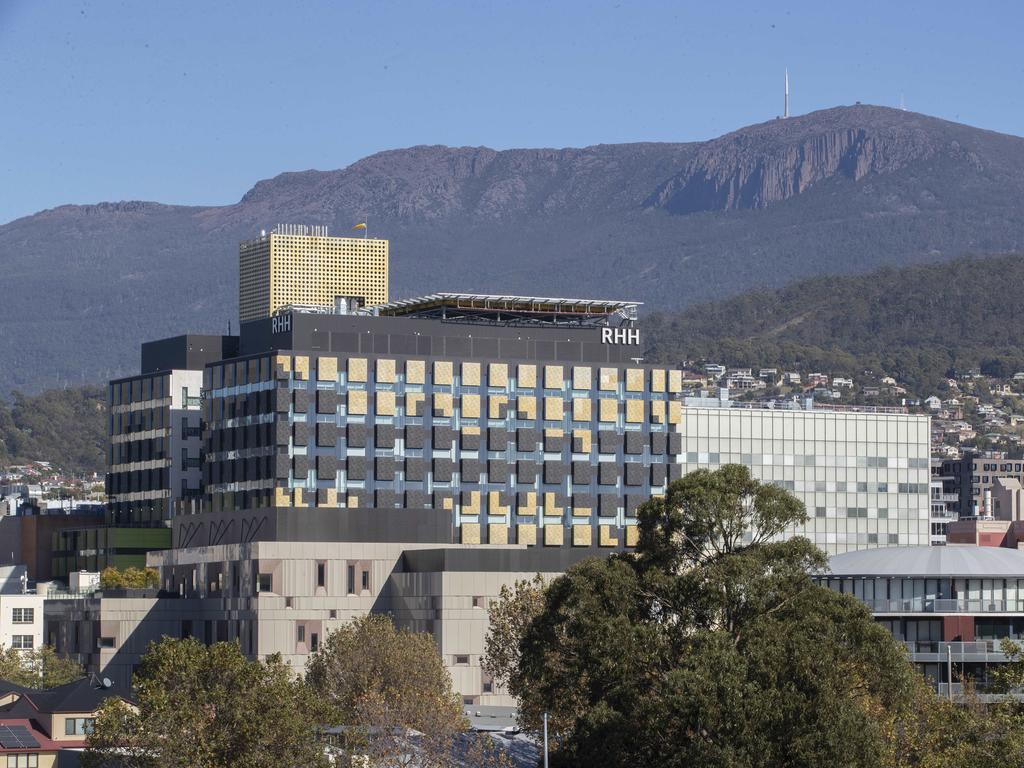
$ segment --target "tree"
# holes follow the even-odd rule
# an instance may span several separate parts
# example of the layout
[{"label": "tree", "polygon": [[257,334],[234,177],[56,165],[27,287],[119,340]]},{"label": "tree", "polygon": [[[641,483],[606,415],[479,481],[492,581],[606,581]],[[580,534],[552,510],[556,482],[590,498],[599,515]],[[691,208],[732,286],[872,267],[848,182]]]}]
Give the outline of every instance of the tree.
[{"label": "tree", "polygon": [[307,663],[307,681],[313,690],[336,709],[336,720],[342,724],[341,749],[348,757],[366,756],[372,766],[399,766],[414,763],[418,766],[438,766],[451,764],[457,737],[469,728],[458,697],[430,635],[396,629],[389,617],[378,615],[369,615],[357,619],[329,634]]},{"label": "tree", "polygon": [[637,553],[581,562],[545,589],[542,609],[521,635],[519,663],[509,677],[509,690],[519,699],[525,726],[536,729],[541,712],[549,711],[556,742],[555,765],[780,767],[821,765],[872,766],[895,764],[899,727],[912,710],[919,677],[893,639],[858,600],[815,585],[809,573],[826,566],[826,556],[803,537],[778,540],[806,519],[803,505],[783,490],[752,479],[745,468],[731,465],[714,472],[701,470],[671,484],[665,496],[653,499],[638,510],[640,534]]},{"label": "tree", "polygon": [[43,646],[29,651],[10,648],[5,649],[0,645],[0,679],[28,688],[39,689],[46,689],[62,685],[80,678],[85,674],[81,665],[69,656],[57,654],[51,646]]},{"label": "tree", "polygon": [[317,729],[327,721],[327,708],[276,654],[264,661],[247,661],[236,643],[217,643],[207,647],[194,639],[164,639],[150,645],[134,681],[135,707],[117,699],[108,699],[100,711],[82,763],[88,768],[267,768],[279,766],[329,766]]},{"label": "tree", "polygon": [[491,677],[496,686],[507,686],[514,670],[520,665],[520,641],[529,624],[542,610],[544,603],[544,579],[538,574],[531,580],[519,580],[512,587],[502,585],[498,599],[488,607],[489,624],[485,642],[484,669]]},{"label": "tree", "polygon": [[112,566],[108,566],[100,573],[100,585],[102,589],[118,589],[133,588],[138,589],[159,587],[159,572],[153,568],[147,568],[141,569],[133,567],[129,567],[122,571]]}]

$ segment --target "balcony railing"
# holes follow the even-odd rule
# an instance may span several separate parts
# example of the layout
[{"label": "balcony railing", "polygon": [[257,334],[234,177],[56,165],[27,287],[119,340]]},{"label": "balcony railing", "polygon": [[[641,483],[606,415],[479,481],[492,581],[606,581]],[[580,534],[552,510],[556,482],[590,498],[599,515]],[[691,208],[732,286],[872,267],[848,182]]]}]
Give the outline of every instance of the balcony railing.
[{"label": "balcony railing", "polygon": [[979,657],[985,658],[972,658],[973,661],[1006,661],[1005,656],[1001,650],[1001,640],[979,640],[975,641],[904,641],[903,644],[912,655],[935,655],[941,659],[947,659],[951,651],[954,661],[962,660],[964,656]]},{"label": "balcony railing", "polygon": [[896,600],[862,600],[873,613],[964,613],[973,614],[996,613],[1024,613],[1024,601],[1020,600],[1007,601],[1003,600],[943,599],[921,598]]}]

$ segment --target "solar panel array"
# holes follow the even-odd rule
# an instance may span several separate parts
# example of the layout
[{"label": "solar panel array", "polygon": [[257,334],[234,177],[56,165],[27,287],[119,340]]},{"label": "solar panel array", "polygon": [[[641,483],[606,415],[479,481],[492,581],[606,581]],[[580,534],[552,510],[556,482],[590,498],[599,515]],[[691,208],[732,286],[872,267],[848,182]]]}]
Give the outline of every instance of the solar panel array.
[{"label": "solar panel array", "polygon": [[17,725],[12,726],[0,725],[0,747],[7,749],[39,748],[40,744],[25,726]]}]

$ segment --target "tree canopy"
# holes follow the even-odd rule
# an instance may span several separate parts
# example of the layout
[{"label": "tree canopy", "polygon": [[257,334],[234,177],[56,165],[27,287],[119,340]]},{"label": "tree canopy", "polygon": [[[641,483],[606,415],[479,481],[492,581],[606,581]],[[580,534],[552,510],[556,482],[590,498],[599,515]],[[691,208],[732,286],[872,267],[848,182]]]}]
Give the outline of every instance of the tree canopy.
[{"label": "tree canopy", "polygon": [[0,647],[0,679],[28,688],[37,689],[48,689],[68,683],[83,677],[85,673],[81,665],[69,656],[57,654],[51,646],[44,646],[31,650],[23,650]]}]

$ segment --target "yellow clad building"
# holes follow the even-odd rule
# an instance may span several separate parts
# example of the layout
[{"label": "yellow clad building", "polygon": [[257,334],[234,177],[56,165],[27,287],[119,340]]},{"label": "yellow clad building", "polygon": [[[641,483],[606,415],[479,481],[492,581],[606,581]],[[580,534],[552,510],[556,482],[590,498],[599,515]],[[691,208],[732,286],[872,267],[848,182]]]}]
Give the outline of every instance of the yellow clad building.
[{"label": "yellow clad building", "polygon": [[239,305],[241,322],[268,318],[284,306],[333,307],[337,297],[356,297],[365,307],[388,303],[388,275],[389,245],[388,240],[357,237],[328,237],[327,227],[311,227],[303,225],[279,225],[275,230],[252,240],[240,242],[239,251]]}]

